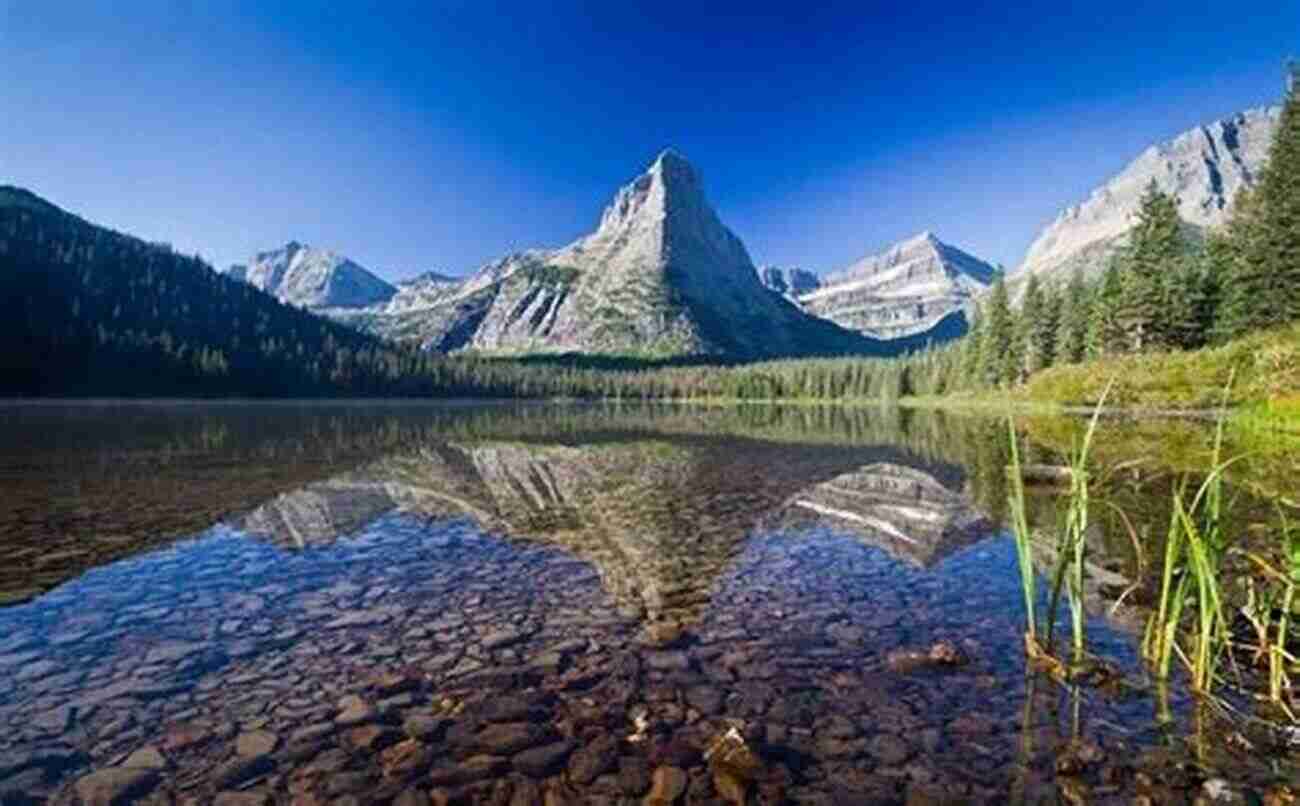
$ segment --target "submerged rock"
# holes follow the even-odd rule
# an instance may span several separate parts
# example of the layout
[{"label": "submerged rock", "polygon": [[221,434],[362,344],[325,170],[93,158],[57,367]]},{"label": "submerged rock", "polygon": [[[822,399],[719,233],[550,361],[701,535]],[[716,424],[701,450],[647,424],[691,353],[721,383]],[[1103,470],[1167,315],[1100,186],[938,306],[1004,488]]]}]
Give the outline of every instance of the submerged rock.
[{"label": "submerged rock", "polygon": [[148,793],[156,786],[160,779],[159,770],[139,767],[111,767],[88,774],[79,779],[74,786],[75,791],[84,806],[115,806],[130,803]]},{"label": "submerged rock", "polygon": [[949,641],[942,640],[933,644],[928,650],[912,649],[902,649],[891,651],[886,658],[886,665],[892,671],[902,674],[906,674],[929,668],[950,668],[964,665],[969,662],[969,658],[961,648]]}]

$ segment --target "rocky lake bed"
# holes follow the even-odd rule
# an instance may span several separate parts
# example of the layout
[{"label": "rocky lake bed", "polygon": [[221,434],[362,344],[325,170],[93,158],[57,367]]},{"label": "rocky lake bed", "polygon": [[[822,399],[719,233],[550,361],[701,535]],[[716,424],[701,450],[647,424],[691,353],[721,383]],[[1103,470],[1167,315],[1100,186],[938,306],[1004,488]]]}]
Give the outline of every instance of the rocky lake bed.
[{"label": "rocky lake bed", "polygon": [[1136,656],[1140,634],[1100,612],[1089,619],[1093,648],[1136,684],[1125,690],[1065,685],[1025,669],[1015,548],[960,473],[907,440],[852,451],[769,441],[760,445],[666,430],[612,435],[608,427],[561,441],[456,437],[376,449],[374,457],[285,489],[185,537],[83,571],[27,602],[0,609],[0,802],[259,804],[822,804],[1291,802],[1293,759],[1227,743],[1194,757],[1182,736],[1194,732],[1188,695],[1172,694],[1173,724],[1159,721]]}]

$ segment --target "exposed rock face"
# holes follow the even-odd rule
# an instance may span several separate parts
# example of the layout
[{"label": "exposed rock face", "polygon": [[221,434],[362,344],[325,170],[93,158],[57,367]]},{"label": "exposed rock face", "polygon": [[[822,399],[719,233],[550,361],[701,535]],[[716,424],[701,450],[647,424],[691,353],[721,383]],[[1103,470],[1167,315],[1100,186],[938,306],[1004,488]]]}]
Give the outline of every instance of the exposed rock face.
[{"label": "exposed rock face", "polygon": [[315,309],[338,307],[355,308],[386,302],[396,294],[397,289],[346,257],[330,251],[291,242],[280,249],[259,253],[246,265],[239,264],[229,267],[226,272],[229,276],[249,283],[288,304]]},{"label": "exposed rock face", "polygon": [[764,266],[759,269],[759,276],[764,285],[771,290],[794,301],[801,295],[819,289],[822,280],[814,273],[800,268],[782,268],[775,266]]},{"label": "exposed rock face", "polygon": [[925,333],[936,329],[945,318],[959,314],[973,296],[989,286],[996,271],[993,266],[924,232],[892,247],[882,254],[866,257],[844,270],[822,278],[820,288],[798,295],[798,301],[805,311],[877,339],[896,339]]},{"label": "exposed rock face", "polygon": [[764,288],[742,242],[724,226],[705,198],[700,177],[682,156],[667,150],[641,175],[618,192],[594,232],[556,251],[535,250],[511,255],[486,266],[461,283],[424,284],[422,292],[402,290],[385,306],[340,315],[341,319],[379,334],[442,351],[469,349],[496,352],[594,352],[657,356],[708,354],[748,357],[853,352],[887,352],[888,348],[806,313]]},{"label": "exposed rock face", "polygon": [[1201,231],[1224,223],[1237,191],[1252,186],[1265,161],[1277,127],[1280,108],[1253,109],[1191,130],[1165,142],[1152,146],[1080,204],[1066,209],[1036,238],[1015,274],[1063,275],[1078,267],[1089,273],[1098,273],[1132,227],[1141,196],[1152,179],[1160,189],[1176,197],[1180,218]]}]

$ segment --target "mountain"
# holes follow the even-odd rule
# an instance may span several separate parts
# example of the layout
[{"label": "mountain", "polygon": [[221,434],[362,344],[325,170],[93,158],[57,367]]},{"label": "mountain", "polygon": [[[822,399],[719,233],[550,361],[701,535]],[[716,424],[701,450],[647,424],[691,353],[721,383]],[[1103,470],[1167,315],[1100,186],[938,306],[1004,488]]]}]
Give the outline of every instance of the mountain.
[{"label": "mountain", "polygon": [[882,254],[865,257],[846,269],[821,278],[820,287],[799,295],[796,300],[805,311],[877,339],[894,339],[932,335],[937,339],[960,335],[959,329],[964,330],[964,308],[972,297],[990,285],[996,272],[995,267],[957,248],[944,243],[928,231],[893,246]]},{"label": "mountain", "polygon": [[311,247],[292,240],[282,248],[256,254],[247,265],[235,264],[226,270],[227,276],[246,282],[288,304],[311,309],[336,307],[355,308],[386,302],[398,292],[396,288],[349,259],[332,251]]},{"label": "mountain", "polygon": [[797,268],[782,268],[774,266],[764,266],[759,269],[759,277],[765,287],[792,300],[803,294],[818,289],[821,284],[820,278],[813,272]]},{"label": "mountain", "polygon": [[594,232],[558,250],[533,250],[505,256],[458,283],[432,285],[430,293],[399,292],[388,304],[340,314],[340,318],[374,333],[441,351],[473,350],[497,353],[596,353],[659,357],[694,355],[747,358],[805,354],[884,353],[897,350],[809,315],[764,287],[742,242],[723,224],[706,199],[701,178],[683,156],[665,150],[644,173],[617,192]]},{"label": "mountain", "polygon": [[7,313],[0,322],[0,340],[16,347],[7,353],[0,379],[0,395],[31,396],[243,395],[260,396],[427,393],[437,380],[427,374],[428,357],[394,349],[375,338],[281,302],[249,284],[217,272],[197,258],[176,253],[168,246],[144,241],[90,223],[21,188],[0,186],[0,297]]},{"label": "mountain", "polygon": [[1062,276],[1078,267],[1091,274],[1099,272],[1130,230],[1143,192],[1151,181],[1176,199],[1181,219],[1201,231],[1223,224],[1238,190],[1253,186],[1276,131],[1280,115],[1280,107],[1252,109],[1186,132],[1168,141],[1150,147],[1114,177],[1092,192],[1088,199],[1061,212],[1037,237],[1013,275],[1041,274]]}]

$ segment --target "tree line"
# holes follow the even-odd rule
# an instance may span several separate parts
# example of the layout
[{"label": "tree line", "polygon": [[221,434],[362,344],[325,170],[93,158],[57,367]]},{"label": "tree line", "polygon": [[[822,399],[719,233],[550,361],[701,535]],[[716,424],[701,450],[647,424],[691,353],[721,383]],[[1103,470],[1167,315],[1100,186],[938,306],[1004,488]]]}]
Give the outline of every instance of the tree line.
[{"label": "tree line", "polygon": [[666,399],[888,399],[1018,385],[1043,368],[1134,352],[1195,349],[1300,319],[1300,93],[1294,68],[1269,159],[1251,190],[1238,194],[1227,226],[1202,238],[1179,221],[1175,200],[1152,184],[1146,191],[1128,241],[1095,279],[1076,271],[1063,285],[1031,275],[1015,289],[1001,276],[973,315],[968,334],[960,340],[898,358],[845,357],[782,360],[730,366],[584,363],[556,358],[516,360],[432,354],[381,340],[282,303],[248,284],[230,279],[193,257],[85,222],[24,190],[0,186],[0,335],[7,347],[0,396],[360,396]]}]

